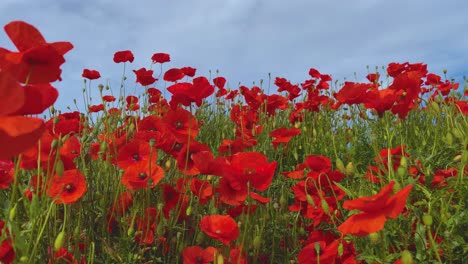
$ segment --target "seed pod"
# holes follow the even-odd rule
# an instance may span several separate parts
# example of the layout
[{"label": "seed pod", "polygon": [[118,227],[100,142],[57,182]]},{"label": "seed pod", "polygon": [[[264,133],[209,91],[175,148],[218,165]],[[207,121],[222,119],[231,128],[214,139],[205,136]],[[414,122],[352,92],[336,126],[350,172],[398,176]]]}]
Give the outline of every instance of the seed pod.
[{"label": "seed pod", "polygon": [[321,199],[321,206],[324,212],[328,215],[330,214],[329,207],[328,203],[324,200],[326,199]]},{"label": "seed pod", "polygon": [[222,254],[219,254],[217,257],[216,264],[224,264],[224,256],[223,258]]},{"label": "seed pod", "polygon": [[191,215],[192,207],[193,206],[188,206],[186,210],[186,215],[189,216]]},{"label": "seed pod", "polygon": [[64,172],[64,165],[62,161],[63,160],[58,160],[56,163],[55,169],[56,173],[59,177],[62,177]]},{"label": "seed pod", "polygon": [[397,175],[401,178],[406,175],[406,169],[404,167],[400,166],[397,168]]},{"label": "seed pod", "polygon": [[453,145],[453,137],[451,133],[449,131],[446,135],[446,140],[448,145],[451,146]]},{"label": "seed pod", "polygon": [[308,194],[306,194],[306,199],[308,203],[308,204],[313,205],[315,206],[315,202],[313,200],[312,196]]},{"label": "seed pod", "polygon": [[402,156],[400,160],[400,166],[401,166],[406,169],[408,167],[407,158],[404,156]]}]

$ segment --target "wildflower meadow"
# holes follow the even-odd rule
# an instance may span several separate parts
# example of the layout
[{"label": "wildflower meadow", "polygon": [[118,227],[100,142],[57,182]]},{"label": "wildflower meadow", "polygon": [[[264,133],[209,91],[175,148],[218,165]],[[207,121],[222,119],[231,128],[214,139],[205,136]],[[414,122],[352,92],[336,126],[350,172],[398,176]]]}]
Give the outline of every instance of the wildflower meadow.
[{"label": "wildflower meadow", "polygon": [[[445,76],[429,72],[425,63],[393,62],[386,67],[369,69],[366,82],[339,81],[315,68],[304,69],[304,82],[295,85],[285,77],[272,77],[251,86],[232,87],[219,73],[201,77],[193,67],[170,68],[171,57],[178,54],[155,53],[144,67],[133,65],[134,56],[130,50],[117,51],[112,59],[124,70],[119,88],[100,83],[100,71],[84,69],[83,103],[86,109],[65,111],[53,107],[60,93],[52,84],[61,80],[61,67],[65,62],[64,55],[74,48],[71,42],[48,42],[34,26],[22,21],[13,21],[4,26],[5,33],[17,49],[13,51],[0,47],[0,227],[0,263],[218,263],[322,263],[468,263],[468,216],[466,208],[468,189],[466,177],[468,162],[468,89]],[[131,93],[127,87],[136,85],[127,81],[129,75],[136,76],[137,92]],[[91,89],[99,90],[100,98],[91,98]]]}]

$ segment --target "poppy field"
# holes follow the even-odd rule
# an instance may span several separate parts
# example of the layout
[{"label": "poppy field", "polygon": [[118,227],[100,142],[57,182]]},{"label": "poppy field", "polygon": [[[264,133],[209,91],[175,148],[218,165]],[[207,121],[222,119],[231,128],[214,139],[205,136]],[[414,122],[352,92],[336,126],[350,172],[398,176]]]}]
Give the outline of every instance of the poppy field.
[{"label": "poppy field", "polygon": [[[5,33],[17,49],[13,51],[0,47],[0,239],[0,263],[237,263],[403,263],[467,263],[468,216],[465,208],[468,198],[468,119],[467,89],[443,75],[428,72],[426,63],[390,63],[384,68],[369,69],[365,82],[338,81],[314,68],[304,71],[304,82],[294,85],[286,77],[274,77],[250,86],[232,87],[222,75],[200,76],[193,67],[172,68],[170,54],[156,53],[149,59],[149,68],[133,66],[134,56],[130,50],[116,52],[112,59],[124,70],[120,87],[110,87],[101,82],[101,72],[84,68],[83,110],[58,111],[53,105],[60,93],[52,84],[61,80],[61,67],[65,62],[65,54],[74,48],[71,42],[48,42],[34,26],[22,21],[13,21],[4,26]],[[99,89],[100,98],[92,98],[90,92]],[[136,84],[126,79],[136,75]]]}]

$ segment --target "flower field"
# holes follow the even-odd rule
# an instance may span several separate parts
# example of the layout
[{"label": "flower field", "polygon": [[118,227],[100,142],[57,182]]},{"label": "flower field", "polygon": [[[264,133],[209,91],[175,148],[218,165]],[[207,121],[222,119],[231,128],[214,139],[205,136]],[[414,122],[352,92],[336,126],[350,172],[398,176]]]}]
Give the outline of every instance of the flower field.
[{"label": "flower field", "polygon": [[[100,71],[83,69],[85,110],[63,112],[52,107],[60,92],[51,84],[61,79],[61,67],[65,62],[64,55],[74,48],[70,42],[48,42],[34,26],[22,21],[12,21],[3,28],[17,50],[11,51],[0,47],[0,178],[0,263],[323,263],[468,263],[467,167],[468,163],[468,92],[458,83],[428,71],[424,63],[390,63],[388,67],[369,71],[365,82],[340,82],[312,67],[304,73],[305,79],[301,84],[294,84],[279,76],[252,86],[229,87],[223,76],[199,76],[193,67],[170,68],[170,54],[156,52],[151,58],[151,68],[138,68],[133,65],[134,56],[130,50],[116,52],[112,60],[124,69],[121,85],[118,89],[100,84]],[[129,94],[127,76],[135,75],[139,92]],[[99,89],[100,98],[91,98],[90,89]]]}]

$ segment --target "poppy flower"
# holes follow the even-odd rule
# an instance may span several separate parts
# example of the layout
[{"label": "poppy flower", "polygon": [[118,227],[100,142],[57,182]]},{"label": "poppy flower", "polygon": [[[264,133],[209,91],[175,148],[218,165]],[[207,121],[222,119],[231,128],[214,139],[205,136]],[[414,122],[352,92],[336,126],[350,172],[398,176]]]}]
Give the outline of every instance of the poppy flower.
[{"label": "poppy flower", "polygon": [[373,87],[375,85],[372,83],[363,83],[345,82],[345,84],[338,92],[334,94],[334,96],[340,103],[345,104],[351,105],[355,104],[359,104],[363,102],[367,91]]},{"label": "poppy flower", "polygon": [[103,101],[108,102],[113,102],[117,99],[113,96],[111,95],[105,95],[102,97]]},{"label": "poppy flower", "polygon": [[42,119],[20,116],[0,116],[0,147],[0,160],[5,160],[17,155],[31,147],[40,139],[45,130],[44,123]]},{"label": "poppy flower", "polygon": [[142,84],[140,85],[144,86],[150,85],[154,83],[159,79],[157,79],[152,76],[153,72],[153,70],[146,70],[145,68],[141,68],[138,70],[133,70],[133,71],[136,75],[136,82]]},{"label": "poppy flower", "polygon": [[207,145],[200,143],[196,141],[193,141],[189,144],[185,145],[182,149],[178,154],[176,158],[177,162],[177,164],[178,170],[187,175],[192,176],[196,175],[200,173],[200,170],[195,166],[195,162],[192,158],[192,154],[193,155],[200,152],[206,152],[210,151],[210,149]]},{"label": "poppy flower", "polygon": [[152,207],[147,207],[144,212],[144,217],[136,216],[137,234],[136,232],[135,241],[141,245],[148,245],[154,243],[154,233],[157,228],[157,222],[158,212],[156,208]]},{"label": "poppy flower", "polygon": [[126,51],[120,51],[115,53],[113,59],[115,63],[128,62],[132,63],[134,61],[134,57],[133,53],[129,50],[124,50]]},{"label": "poppy flower", "polygon": [[155,63],[161,63],[161,64],[166,62],[170,62],[170,55],[165,53],[154,53],[151,58],[154,64]]},{"label": "poppy flower", "polygon": [[[178,206],[179,206],[179,212],[184,212],[185,212],[188,206],[189,196],[184,193],[184,190],[180,191],[175,189],[174,187],[168,184],[163,184],[162,189],[163,187],[164,201],[163,213],[166,219],[169,219],[170,215],[170,212]],[[184,219],[186,215],[184,213],[180,213],[178,216],[178,220]],[[180,178],[176,185],[180,185],[179,181],[184,180]]]},{"label": "poppy flower", "polygon": [[104,110],[104,106],[103,104],[100,104],[96,105],[90,105],[89,108],[88,107],[90,113],[96,113],[100,112]]},{"label": "poppy flower", "polygon": [[22,108],[25,103],[26,99],[25,90],[17,82],[11,75],[6,72],[0,71],[0,98],[2,98],[2,104],[0,104],[0,116],[13,114],[17,111]]},{"label": "poppy flower", "polygon": [[82,77],[87,78],[87,79],[92,80],[99,79],[101,76],[99,72],[95,70],[84,69],[82,75]]},{"label": "poppy flower", "polygon": [[233,240],[237,239],[240,231],[238,225],[232,217],[228,215],[211,215],[209,216],[205,216],[201,219],[200,223],[200,227],[203,232],[212,238],[220,241],[227,246]]},{"label": "poppy flower", "polygon": [[71,204],[75,202],[81,198],[87,192],[87,187],[85,178],[81,172],[75,169],[64,171],[62,176],[55,174],[51,182],[47,193],[51,198],[56,199],[54,203],[61,204]]},{"label": "poppy flower", "polygon": [[197,106],[201,106],[203,99],[209,96],[214,93],[214,87],[211,85],[206,77],[201,76],[193,79],[192,83],[177,83],[167,88],[168,91],[172,94],[171,105],[176,105],[180,103],[185,106],[189,106],[193,101]]},{"label": "poppy flower", "polygon": [[170,132],[177,139],[183,142],[187,142],[189,138],[194,139],[198,135],[199,131],[198,123],[196,119],[190,112],[186,110],[181,108],[176,108],[178,109],[168,111],[162,118],[161,120],[165,126],[168,132]]},{"label": "poppy flower", "polygon": [[171,82],[175,82],[183,78],[185,75],[183,71],[177,68],[172,68],[165,72],[164,76],[163,77],[164,80],[167,81]]},{"label": "poppy flower", "polygon": [[0,244],[0,262],[5,264],[9,264],[14,262],[16,255],[14,249],[12,245],[12,240],[8,238],[8,239],[3,240]]},{"label": "poppy flower", "polygon": [[234,189],[240,189],[243,185],[245,187],[249,181],[251,187],[259,191],[263,191],[268,188],[274,176],[277,163],[276,162],[269,163],[266,156],[257,152],[241,152],[232,156],[230,164],[226,165],[224,168],[223,178],[226,178]]},{"label": "poppy flower", "polygon": [[183,264],[205,264],[213,262],[215,257],[218,253],[217,249],[211,246],[204,249],[202,247],[196,246],[188,246],[183,249],[182,254],[183,260]]},{"label": "poppy flower", "polygon": [[223,77],[217,77],[213,79],[213,81],[214,85],[220,89],[224,89],[225,83],[226,83],[226,79]]},{"label": "poppy flower", "polygon": [[141,140],[133,140],[122,146],[119,150],[117,158],[117,164],[120,168],[125,169],[133,164],[137,163],[141,161],[151,161],[153,164],[157,159],[157,150],[150,146],[149,142],[139,141]]},{"label": "poppy flower", "polygon": [[81,150],[81,144],[77,137],[73,136],[70,136],[64,143],[60,148],[59,153],[60,153],[60,157],[63,163],[65,170],[71,169],[75,169],[76,167],[75,163],[74,162],[75,159],[80,156]]},{"label": "poppy flower", "polygon": [[274,138],[272,142],[274,149],[278,149],[277,148],[280,143],[285,144],[287,144],[291,139],[293,137],[300,134],[301,130],[297,128],[279,128],[277,129],[276,129],[270,133],[270,137]]},{"label": "poppy flower", "polygon": [[23,21],[14,21],[9,23],[4,27],[5,31],[19,52],[11,52],[6,50],[4,55],[0,62],[4,71],[10,72],[20,83],[37,84],[43,84],[53,82],[57,80],[61,80],[61,71],[60,66],[65,62],[64,55],[74,47],[70,42],[59,42],[49,43],[45,40],[40,32],[33,26]]},{"label": "poppy flower", "polygon": [[184,75],[190,77],[194,77],[196,72],[196,69],[191,67],[182,67],[181,70],[183,71]]},{"label": "poppy flower", "polygon": [[370,197],[364,197],[353,200],[344,201],[343,207],[344,209],[353,210],[359,210],[363,212],[355,214],[350,217],[337,228],[343,235],[350,234],[357,236],[365,236],[371,233],[377,232],[383,229],[385,223],[388,217],[392,219],[397,218],[404,208],[406,203],[406,200],[414,185],[409,185],[399,191],[392,196],[391,195],[395,182],[391,181],[387,186],[383,187],[379,193]]},{"label": "poppy flower", "polygon": [[7,160],[0,160],[0,189],[4,189],[8,188],[10,184],[14,181],[14,172],[13,174],[14,165],[11,161]]},{"label": "poppy flower", "polygon": [[49,84],[36,84],[32,85],[27,85],[22,88],[24,93],[25,99],[24,103],[21,108],[16,111],[10,115],[28,115],[41,114],[47,109],[54,104],[58,97],[59,93],[56,88],[55,88]]},{"label": "poppy flower", "polygon": [[155,187],[164,176],[164,172],[162,168],[158,165],[154,164],[147,160],[142,160],[131,165],[126,168],[124,173],[121,179],[122,184],[129,190],[134,190],[151,188]]}]

